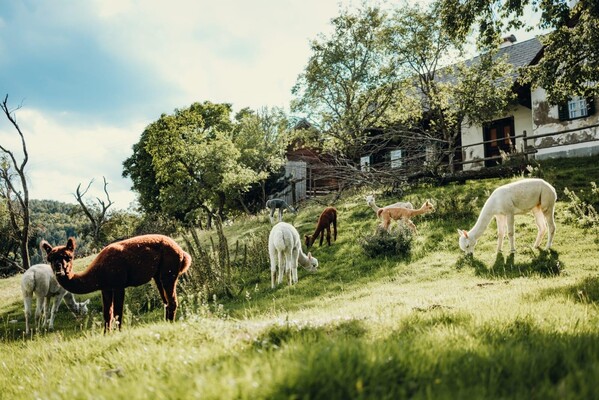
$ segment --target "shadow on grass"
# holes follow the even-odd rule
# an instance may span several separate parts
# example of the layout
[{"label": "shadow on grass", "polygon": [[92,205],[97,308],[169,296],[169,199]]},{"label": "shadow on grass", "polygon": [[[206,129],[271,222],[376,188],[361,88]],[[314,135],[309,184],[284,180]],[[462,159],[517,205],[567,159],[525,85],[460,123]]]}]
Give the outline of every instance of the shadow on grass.
[{"label": "shadow on grass", "polygon": [[541,289],[539,292],[530,296],[537,300],[542,300],[554,297],[559,296],[584,304],[599,304],[599,277],[595,276],[588,276],[571,285],[554,288]]},{"label": "shadow on grass", "polygon": [[[500,326],[493,324],[473,327],[459,319],[456,323],[430,324],[427,318],[410,321],[416,326],[408,331],[398,331],[385,338],[373,340],[322,337],[320,341],[299,342],[278,355],[286,361],[282,374],[263,396],[275,399],[300,398],[346,399],[350,398],[381,399],[430,398],[596,398],[595,385],[589,383],[599,371],[599,350],[597,333],[581,333],[571,334],[549,331],[537,326],[531,319],[522,318]],[[431,331],[436,334],[448,334],[447,325],[455,327],[449,331],[456,334],[444,342],[431,345]],[[464,329],[469,332],[462,337],[459,333]]]},{"label": "shadow on grass", "polygon": [[476,275],[487,278],[499,278],[501,279],[535,275],[548,277],[560,275],[564,268],[563,264],[559,258],[559,253],[553,250],[529,250],[532,256],[530,261],[517,262],[515,253],[511,253],[506,257],[501,253],[497,253],[494,264],[489,268],[485,263],[471,255],[462,255],[456,262],[456,268],[460,269],[465,267],[469,267],[475,270]]}]

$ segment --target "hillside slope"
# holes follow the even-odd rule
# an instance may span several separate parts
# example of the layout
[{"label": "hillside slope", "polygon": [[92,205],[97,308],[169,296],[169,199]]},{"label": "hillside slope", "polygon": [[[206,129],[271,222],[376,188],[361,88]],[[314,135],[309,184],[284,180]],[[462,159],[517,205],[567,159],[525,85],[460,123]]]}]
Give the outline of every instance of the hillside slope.
[{"label": "hillside slope", "polygon": [[[531,249],[537,231],[531,214],[516,217],[516,254],[495,254],[496,234],[493,222],[478,243],[474,258],[465,258],[458,248],[456,228],[469,229],[474,223],[481,205],[493,188],[512,179],[490,180],[436,188],[420,187],[404,196],[418,206],[427,198],[436,205],[436,213],[413,218],[418,230],[409,259],[366,256],[359,241],[376,229],[375,213],[364,204],[365,190],[347,195],[335,205],[339,214],[339,237],[331,246],[315,246],[311,250],[321,263],[317,273],[300,272],[298,285],[271,289],[267,264],[258,266],[258,277],[239,286],[240,295],[232,299],[209,298],[182,289],[180,320],[173,324],[162,323],[160,310],[148,313],[131,311],[133,302],[144,302],[137,297],[155,292],[154,288],[127,291],[129,311],[123,331],[102,335],[98,294],[92,296],[95,311],[86,319],[77,321],[63,309],[56,321],[57,331],[24,338],[17,278],[0,281],[0,313],[4,322],[0,328],[0,385],[3,398],[76,398],[121,399],[168,398],[251,399],[310,398],[342,399],[351,398],[395,399],[400,398],[598,398],[599,391],[593,383],[599,371],[599,259],[597,230],[583,229],[570,221],[563,189],[576,180],[577,190],[589,189],[598,159],[590,159],[587,173],[575,164],[569,176],[560,179],[556,215],[557,231],[552,251]],[[225,230],[230,246],[249,235],[265,235],[270,228],[266,215],[237,221]],[[311,233],[324,203],[306,203],[297,216],[284,214],[297,227],[301,234]],[[377,192],[379,206],[395,200]],[[542,171],[551,182],[554,166],[549,165]],[[77,261],[80,268],[90,259]]]}]

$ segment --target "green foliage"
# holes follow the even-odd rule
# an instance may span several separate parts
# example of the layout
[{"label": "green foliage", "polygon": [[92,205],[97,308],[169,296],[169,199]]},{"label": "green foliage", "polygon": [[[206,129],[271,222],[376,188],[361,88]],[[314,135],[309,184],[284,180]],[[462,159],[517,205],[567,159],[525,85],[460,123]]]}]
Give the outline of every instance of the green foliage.
[{"label": "green foliage", "polygon": [[130,176],[134,183],[133,188],[140,193],[140,205],[145,211],[158,212],[188,223],[196,222],[199,213],[219,214],[222,218],[227,210],[238,209],[238,201],[253,185],[266,180],[282,163],[281,149],[278,145],[278,136],[286,123],[280,112],[255,114],[247,110],[241,111],[235,124],[231,119],[231,106],[227,104],[195,103],[184,109],[178,109],[171,115],[164,114],[146,128],[134,150],[134,154],[124,162],[124,176]]},{"label": "green foliage", "polygon": [[362,248],[369,257],[385,257],[389,256],[393,257],[406,258],[410,256],[412,246],[413,236],[412,231],[403,224],[400,223],[389,232],[378,226],[374,235],[367,235],[362,238],[361,243]]},{"label": "green foliage", "polygon": [[385,15],[379,8],[364,6],[356,11],[342,10],[339,15],[331,20],[333,31],[329,36],[322,35],[311,43],[312,54],[304,71],[299,77],[293,89],[295,97],[292,107],[293,111],[311,115],[315,120],[317,127],[328,136],[329,140],[325,143],[330,148],[350,157],[358,156],[366,128],[379,127],[384,120],[385,113],[397,95],[398,83],[395,66],[385,52],[382,31]]},{"label": "green foliage", "polygon": [[567,188],[564,189],[564,193],[569,200],[565,216],[566,222],[574,223],[583,228],[589,228],[599,233],[599,214],[596,209],[595,206],[599,205],[599,189],[595,182],[591,182],[591,186],[590,193],[586,196],[588,200],[584,201],[573,191],[571,191]]},{"label": "green foliage", "polygon": [[550,101],[554,104],[565,101],[575,95],[587,97],[599,94],[599,70],[596,66],[599,62],[599,24],[599,9],[595,0],[580,0],[571,10],[566,1],[546,1],[526,0],[518,1],[500,0],[441,0],[443,27],[457,39],[464,40],[470,33],[470,27],[477,26],[480,47],[485,48],[495,47],[500,41],[500,36],[511,29],[536,26],[536,20],[524,21],[521,16],[528,7],[540,12],[539,26],[550,31],[540,38],[544,46],[543,57],[533,66],[528,67],[524,72],[524,81],[535,87],[542,87],[546,89]]}]

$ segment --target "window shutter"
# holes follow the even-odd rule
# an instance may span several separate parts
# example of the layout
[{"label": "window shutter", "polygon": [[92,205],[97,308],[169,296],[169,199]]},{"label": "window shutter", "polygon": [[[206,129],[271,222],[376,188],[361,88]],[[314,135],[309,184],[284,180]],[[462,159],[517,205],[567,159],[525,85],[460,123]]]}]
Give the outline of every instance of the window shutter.
[{"label": "window shutter", "polygon": [[591,97],[587,99],[587,106],[588,116],[594,115],[596,111],[595,104],[595,98],[593,97]]},{"label": "window shutter", "polygon": [[569,116],[568,103],[566,102],[567,103],[562,103],[558,104],[558,110],[559,120],[562,121],[566,121],[570,119]]}]

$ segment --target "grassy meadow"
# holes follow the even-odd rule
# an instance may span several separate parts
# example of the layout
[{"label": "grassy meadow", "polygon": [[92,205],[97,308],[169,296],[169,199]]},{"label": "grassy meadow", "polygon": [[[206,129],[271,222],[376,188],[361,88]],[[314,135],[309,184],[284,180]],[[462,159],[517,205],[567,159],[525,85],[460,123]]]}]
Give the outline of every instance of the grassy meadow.
[{"label": "grassy meadow", "polygon": [[[55,322],[55,330],[25,335],[19,276],[0,280],[0,399],[349,399],[491,399],[599,399],[596,379],[599,375],[599,241],[597,226],[583,227],[570,212],[565,188],[590,197],[591,183],[599,179],[599,157],[548,161],[537,171],[558,190],[554,247],[549,251],[531,248],[537,231],[532,214],[516,216],[516,254],[510,254],[506,237],[503,254],[495,254],[496,228],[493,221],[477,245],[473,258],[465,257],[459,249],[457,229],[471,229],[485,200],[495,187],[515,179],[492,179],[438,187],[423,186],[407,191],[404,197],[417,207],[428,198],[435,204],[436,212],[413,218],[418,230],[408,257],[367,257],[360,244],[364,237],[374,233],[377,223],[374,212],[365,204],[366,189],[345,194],[337,203],[339,236],[332,246],[314,244],[311,252],[321,263],[315,274],[299,268],[299,284],[271,289],[266,247],[261,257],[247,253],[258,261],[236,286],[234,296],[206,298],[181,281],[178,320],[174,325],[162,321],[162,309],[148,305],[157,302],[158,294],[151,284],[126,291],[126,312],[123,330],[103,335],[100,292],[78,297],[92,299],[88,316],[76,318],[62,305]],[[270,228],[267,214],[241,219],[224,228],[233,258],[237,258],[236,243],[250,237],[266,237]],[[327,199],[305,203],[297,215],[284,214],[285,220],[294,224],[301,234],[311,233]],[[375,190],[379,207],[398,200]],[[83,269],[92,258],[76,259],[76,267]],[[200,235],[208,243],[208,232]]]}]

